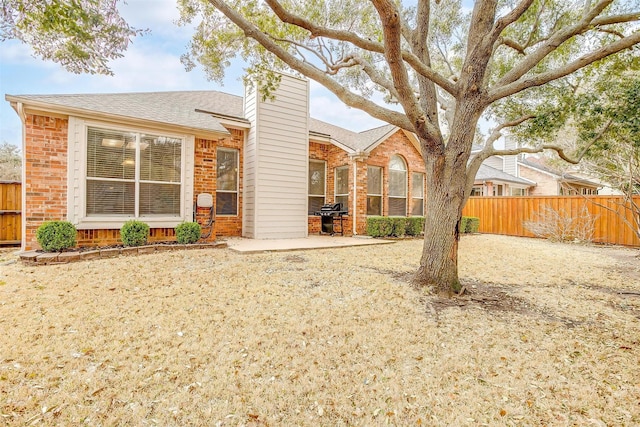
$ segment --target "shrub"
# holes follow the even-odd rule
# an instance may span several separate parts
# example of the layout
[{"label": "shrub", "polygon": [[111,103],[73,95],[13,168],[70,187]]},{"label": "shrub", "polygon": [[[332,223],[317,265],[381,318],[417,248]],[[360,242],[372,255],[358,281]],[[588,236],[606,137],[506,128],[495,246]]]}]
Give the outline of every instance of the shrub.
[{"label": "shrub", "polygon": [[466,217],[467,221],[465,228],[465,233],[477,233],[479,229],[480,221],[481,220],[477,217]]},{"label": "shrub", "polygon": [[176,239],[178,243],[183,244],[191,244],[196,242],[200,239],[201,235],[201,228],[199,224],[194,222],[183,222],[175,227]]},{"label": "shrub", "polygon": [[129,220],[124,224],[120,230],[121,238],[122,241],[125,246],[140,246],[146,244],[150,233],[150,229],[147,223],[135,220]]},{"label": "shrub", "polygon": [[389,218],[391,222],[393,228],[392,235],[396,237],[401,237],[405,236],[406,232],[406,230],[407,218],[403,217],[391,217],[393,218]]},{"label": "shrub", "polygon": [[387,237],[392,236],[396,237],[411,236],[416,236],[422,234],[424,227],[424,217],[392,217],[372,216],[367,218],[366,234],[373,237]]},{"label": "shrub", "polygon": [[598,217],[591,214],[585,206],[579,212],[575,213],[568,212],[563,209],[557,210],[548,205],[544,205],[539,212],[533,212],[533,220],[529,221],[524,221],[524,227],[538,237],[546,238],[552,241],[577,242],[588,242],[592,241],[595,228],[595,221]]},{"label": "shrub", "polygon": [[412,217],[408,217],[407,220],[406,230],[406,234],[410,236],[417,236],[423,233],[424,228],[424,224],[425,218],[423,217],[414,216]]},{"label": "shrub", "polygon": [[54,252],[70,248],[76,246],[76,239],[77,231],[74,225],[67,221],[48,221],[39,226],[36,232],[36,239],[44,251],[49,252]]},{"label": "shrub", "polygon": [[459,223],[458,230],[460,234],[462,234],[466,232],[467,223],[468,221],[468,217],[462,216]]},{"label": "shrub", "polygon": [[460,233],[477,233],[479,229],[480,219],[476,217],[469,217],[463,216],[460,221],[458,229]]},{"label": "shrub", "polygon": [[389,217],[376,216],[372,216],[367,218],[366,232],[368,236],[377,237],[385,237],[390,236],[393,231],[393,226],[391,222]]}]

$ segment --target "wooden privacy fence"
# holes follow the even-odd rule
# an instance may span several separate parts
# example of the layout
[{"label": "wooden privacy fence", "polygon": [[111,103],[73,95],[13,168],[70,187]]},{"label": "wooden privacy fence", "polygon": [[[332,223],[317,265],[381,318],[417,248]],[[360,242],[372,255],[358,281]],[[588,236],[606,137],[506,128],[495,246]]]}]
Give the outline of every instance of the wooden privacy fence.
[{"label": "wooden privacy fence", "polygon": [[[593,222],[593,242],[634,246],[640,246],[640,241],[632,230],[624,221],[620,215],[624,216],[633,225],[633,215],[631,211],[623,208],[624,198],[620,196],[530,196],[526,197],[473,197],[469,199],[463,211],[463,216],[474,216],[480,218],[480,232],[485,233],[532,237],[536,236],[524,226],[527,221],[538,222],[550,208],[560,215],[569,218],[579,218],[587,215]],[[636,197],[635,202],[640,204],[640,197]]]},{"label": "wooden privacy fence", "polygon": [[21,243],[21,184],[18,182],[12,182],[0,181],[0,245],[13,245]]}]

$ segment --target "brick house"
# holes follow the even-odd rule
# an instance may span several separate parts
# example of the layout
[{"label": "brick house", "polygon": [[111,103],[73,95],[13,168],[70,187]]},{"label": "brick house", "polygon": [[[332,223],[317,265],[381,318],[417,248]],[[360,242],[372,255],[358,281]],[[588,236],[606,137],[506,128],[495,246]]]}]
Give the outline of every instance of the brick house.
[{"label": "brick house", "polygon": [[345,235],[364,234],[367,215],[424,215],[425,171],[415,136],[394,126],[388,125],[362,132],[353,132],[309,117],[309,81],[284,75],[274,100],[264,100],[255,89],[247,88],[243,97],[212,91],[66,95],[5,95],[23,122],[22,250],[38,248],[34,232],[46,220],[68,220],[78,228],[78,245],[85,246],[112,244],[118,242],[120,226],[128,219],[138,219],[151,225],[151,241],[173,240],[175,226],[203,212],[193,204],[199,194],[212,194],[216,219],[210,240],[220,236],[242,236],[259,239],[304,237],[320,231],[320,218],[312,214],[326,203],[341,202],[348,212],[344,227]]}]

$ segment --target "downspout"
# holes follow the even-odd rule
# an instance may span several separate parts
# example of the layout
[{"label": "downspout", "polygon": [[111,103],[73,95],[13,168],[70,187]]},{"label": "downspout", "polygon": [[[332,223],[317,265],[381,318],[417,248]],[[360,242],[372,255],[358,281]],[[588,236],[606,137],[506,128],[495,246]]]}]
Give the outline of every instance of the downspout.
[{"label": "downspout", "polygon": [[21,198],[22,196],[21,205],[21,252],[24,252],[26,247],[26,204],[27,199],[26,194],[26,163],[25,159],[26,151],[26,115],[24,111],[24,107],[22,102],[16,102],[16,111],[22,123],[22,139],[21,143],[22,147],[21,164]]},{"label": "downspout", "polygon": [[355,237],[357,234],[357,204],[357,161],[355,157],[351,159],[353,159],[353,200],[352,219],[352,233]]},{"label": "downspout", "polygon": [[368,157],[368,153],[361,151],[357,151],[357,152],[349,154],[349,156],[353,162],[353,201],[352,218],[353,216],[352,225],[352,232],[354,236],[358,236],[357,229],[357,177],[357,161],[365,161]]}]

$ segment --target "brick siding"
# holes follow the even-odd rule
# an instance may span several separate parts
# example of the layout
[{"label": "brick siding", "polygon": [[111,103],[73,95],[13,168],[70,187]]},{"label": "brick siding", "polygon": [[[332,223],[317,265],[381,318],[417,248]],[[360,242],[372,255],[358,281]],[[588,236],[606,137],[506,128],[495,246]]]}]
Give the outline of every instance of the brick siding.
[{"label": "brick siding", "polygon": [[[407,212],[410,213],[411,207],[411,181],[413,172],[425,173],[424,163],[420,154],[403,131],[397,131],[372,151],[366,160],[351,159],[345,151],[333,145],[310,142],[309,149],[310,159],[323,160],[327,162],[326,193],[325,203],[334,203],[334,176],[336,167],[349,165],[349,200],[348,204],[349,216],[344,219],[344,227],[345,235],[353,235],[353,221],[356,220],[356,234],[366,234],[367,184],[367,165],[383,167],[383,215],[388,215],[388,190],[389,160],[393,155],[398,154],[404,159],[407,165],[408,182],[407,197]],[[318,234],[320,230],[320,218],[315,216],[308,216],[309,234]],[[354,161],[356,165],[357,184],[356,182],[357,201],[356,212],[353,212],[353,168]]]},{"label": "brick siding", "polygon": [[[242,200],[243,168],[243,151],[244,131],[230,128],[231,136],[214,140],[200,139],[196,139],[195,146],[194,194],[209,193],[213,195],[214,201],[216,196],[217,148],[221,147],[237,149],[239,152],[239,183],[238,206],[238,214],[233,216],[217,216],[214,225],[214,232],[208,240],[211,241],[215,240],[216,236],[242,236]],[[200,213],[198,217],[199,223],[203,223],[206,219]]]},{"label": "brick siding", "polygon": [[[24,216],[26,223],[26,232],[23,238],[25,250],[39,249],[35,236],[37,228],[45,221],[56,220],[67,220],[67,169],[68,119],[28,114],[25,121],[25,147],[24,154],[26,173],[25,187],[26,205]],[[215,201],[216,181],[216,147],[234,148],[239,150],[239,188],[238,215],[216,217],[214,233],[206,240],[213,241],[218,236],[240,236],[242,231],[242,195],[243,158],[242,149],[244,138],[244,131],[231,128],[231,136],[214,140],[196,139],[195,143],[194,174],[194,195],[204,192],[212,193]],[[119,229],[94,229],[92,230],[78,230],[77,239],[78,246],[101,246],[121,243]],[[149,242],[175,241],[175,230],[171,228],[152,228],[150,232]],[[202,224],[207,220],[200,214],[198,218]]]},{"label": "brick siding", "polygon": [[[25,150],[24,155],[26,171],[25,192],[27,202],[24,217],[26,222],[25,249],[33,249],[38,247],[35,237],[36,229],[46,220],[64,220],[67,216],[67,149],[68,119],[28,114],[25,121]],[[398,131],[373,150],[366,160],[352,158],[343,150],[333,145],[309,142],[310,158],[327,161],[326,192],[325,204],[334,202],[334,191],[335,167],[349,166],[348,216],[344,220],[344,235],[352,235],[354,219],[358,234],[365,234],[366,227],[367,165],[383,167],[383,214],[388,215],[388,189],[389,161],[392,155],[399,154],[407,162],[409,182],[407,194],[407,211],[410,212],[411,200],[411,172],[424,173],[424,165],[420,154],[402,131]],[[239,181],[238,214],[230,216],[216,216],[214,232],[208,240],[215,240],[216,236],[242,236],[242,198],[244,130],[230,129],[231,136],[214,139],[195,138],[194,176],[194,194],[211,193],[215,201],[216,187],[216,150],[220,147],[237,149],[239,153]],[[120,243],[119,230],[78,230],[78,246],[97,246]],[[150,242],[175,240],[175,231],[171,228],[151,229]],[[317,234],[320,230],[320,218],[311,214],[308,218],[308,234]],[[353,181],[354,162],[357,173],[357,208],[353,213],[354,188]],[[197,217],[201,223],[205,221],[204,211]]]},{"label": "brick siding", "polygon": [[66,219],[67,207],[67,155],[68,119],[27,114],[25,118],[25,134],[24,167],[27,172],[24,184],[26,207],[23,215],[26,222],[26,230],[23,237],[26,249],[32,249],[38,247],[35,235],[38,227],[45,221]]}]

